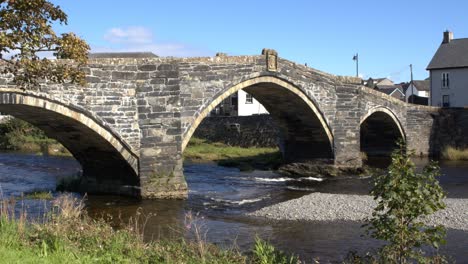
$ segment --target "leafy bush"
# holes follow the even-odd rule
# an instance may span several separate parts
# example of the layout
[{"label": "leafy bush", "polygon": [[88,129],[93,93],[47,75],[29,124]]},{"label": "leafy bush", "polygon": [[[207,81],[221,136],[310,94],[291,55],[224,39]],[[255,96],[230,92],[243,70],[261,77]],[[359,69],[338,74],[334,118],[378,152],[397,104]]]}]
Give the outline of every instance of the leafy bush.
[{"label": "leafy bush", "polygon": [[438,164],[434,162],[425,167],[422,173],[415,172],[415,165],[410,159],[412,152],[407,152],[404,142],[399,142],[399,148],[392,153],[392,163],[389,167],[388,173],[377,177],[371,193],[378,202],[367,227],[371,237],[388,242],[380,250],[377,262],[390,263],[411,263],[415,262],[422,263],[443,263],[445,259],[437,254],[433,256],[429,255],[426,249],[435,249],[436,253],[440,245],[445,243],[445,230],[443,226],[428,227],[422,222],[422,218],[446,207],[444,203],[445,194],[435,177],[440,175]]}]

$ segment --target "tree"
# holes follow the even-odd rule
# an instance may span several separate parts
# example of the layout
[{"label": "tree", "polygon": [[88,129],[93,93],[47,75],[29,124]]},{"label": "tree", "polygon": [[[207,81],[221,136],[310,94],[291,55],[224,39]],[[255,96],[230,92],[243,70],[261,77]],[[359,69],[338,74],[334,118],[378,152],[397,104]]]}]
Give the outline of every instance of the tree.
[{"label": "tree", "polygon": [[[67,24],[67,15],[57,6],[45,0],[0,0],[0,56],[1,74],[12,74],[16,85],[24,89],[39,87],[39,82],[45,80],[58,83],[69,82],[81,84],[85,83],[85,73],[79,69],[87,63],[87,58],[89,47],[87,43],[72,33],[64,33],[58,36],[52,28],[52,23]],[[64,60],[56,60],[48,59],[43,53],[52,53],[53,57]]]},{"label": "tree", "polygon": [[415,261],[419,263],[432,262],[443,262],[443,258],[436,256],[431,259],[422,249],[431,247],[438,249],[439,245],[445,243],[445,230],[442,226],[428,227],[422,222],[421,217],[431,214],[436,211],[445,208],[444,198],[445,194],[436,178],[440,173],[438,165],[432,161],[421,173],[416,173],[414,163],[409,159],[413,152],[406,152],[406,145],[400,141],[399,148],[392,153],[392,163],[389,168],[388,173],[377,177],[371,193],[378,202],[368,225],[368,231],[373,238],[387,241],[386,245],[382,247],[380,257],[383,263],[411,263]]}]

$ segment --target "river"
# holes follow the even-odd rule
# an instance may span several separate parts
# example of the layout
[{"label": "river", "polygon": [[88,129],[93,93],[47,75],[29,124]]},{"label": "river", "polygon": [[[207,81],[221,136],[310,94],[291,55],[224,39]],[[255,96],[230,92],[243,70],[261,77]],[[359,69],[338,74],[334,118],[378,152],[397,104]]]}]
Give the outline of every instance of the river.
[{"label": "river", "polygon": [[[112,196],[89,195],[86,199],[87,210],[92,217],[99,217],[112,214],[114,221],[126,221],[139,210],[143,215],[152,215],[145,226],[145,237],[149,240],[153,239],[179,237],[193,237],[192,228],[187,228],[186,217],[191,214],[206,236],[206,240],[225,248],[235,247],[243,251],[250,250],[257,236],[269,241],[280,249],[297,254],[309,264],[314,257],[326,262],[340,262],[350,250],[356,250],[362,252],[379,244],[374,240],[360,236],[365,233],[358,222],[308,222],[274,221],[246,216],[245,214],[268,205],[300,197],[311,192],[345,193],[350,194],[367,194],[370,188],[370,178],[350,177],[324,182],[310,180],[301,182],[291,181],[271,171],[240,172],[234,168],[219,167],[212,163],[187,163],[183,167],[190,190],[188,200],[150,200],[140,201],[135,199]],[[72,158],[39,156],[23,154],[3,153],[0,157],[0,193],[2,197],[17,196],[32,190],[53,190],[59,177],[74,175],[80,172],[80,165]],[[441,184],[448,193],[448,197],[468,199],[468,162],[443,162],[441,166],[443,175],[440,179]],[[468,232],[457,230],[448,230],[447,243],[442,249],[442,253],[450,255],[459,263],[468,263]],[[44,202],[34,201],[23,201],[29,212],[39,214],[45,210]],[[420,167],[428,160],[415,160]]]}]

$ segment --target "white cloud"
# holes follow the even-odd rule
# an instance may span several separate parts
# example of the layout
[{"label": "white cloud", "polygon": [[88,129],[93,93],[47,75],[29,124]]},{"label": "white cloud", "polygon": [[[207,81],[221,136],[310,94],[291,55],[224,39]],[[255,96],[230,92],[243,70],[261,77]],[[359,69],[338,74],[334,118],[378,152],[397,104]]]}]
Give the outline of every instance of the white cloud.
[{"label": "white cloud", "polygon": [[108,41],[108,45],[102,46],[92,46],[92,52],[152,52],[159,56],[189,57],[194,56],[209,56],[212,52],[202,49],[193,47],[185,44],[174,42],[160,42],[156,41],[152,32],[150,29],[140,26],[132,26],[134,27],[114,28],[109,29],[104,36],[104,40]]},{"label": "white cloud", "polygon": [[104,36],[105,40],[112,43],[125,44],[150,44],[153,40],[153,36],[152,32],[148,29],[144,27],[138,26],[133,27],[117,28],[110,28]]}]

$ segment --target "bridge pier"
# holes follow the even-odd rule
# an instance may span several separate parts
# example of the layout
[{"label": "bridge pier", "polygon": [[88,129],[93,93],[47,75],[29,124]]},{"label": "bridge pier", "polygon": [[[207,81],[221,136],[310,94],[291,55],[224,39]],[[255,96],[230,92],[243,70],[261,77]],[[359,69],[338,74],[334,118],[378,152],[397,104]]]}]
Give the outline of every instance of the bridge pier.
[{"label": "bridge pier", "polygon": [[347,167],[354,168],[362,166],[362,159],[360,153],[360,105],[355,102],[359,102],[359,91],[352,86],[336,86],[337,100],[334,124],[335,123],[333,134],[334,134],[334,143],[335,165],[338,167]]},{"label": "bridge pier", "polygon": [[141,191],[142,198],[158,198],[171,199],[186,198],[188,193],[187,185],[183,173],[182,142],[181,115],[179,70],[177,63],[168,63],[157,65],[142,65],[138,67],[142,72],[155,71],[154,78],[159,81],[153,85],[148,85],[145,83],[137,83],[136,95],[138,112],[138,120],[140,131],[140,155],[139,171]]}]

